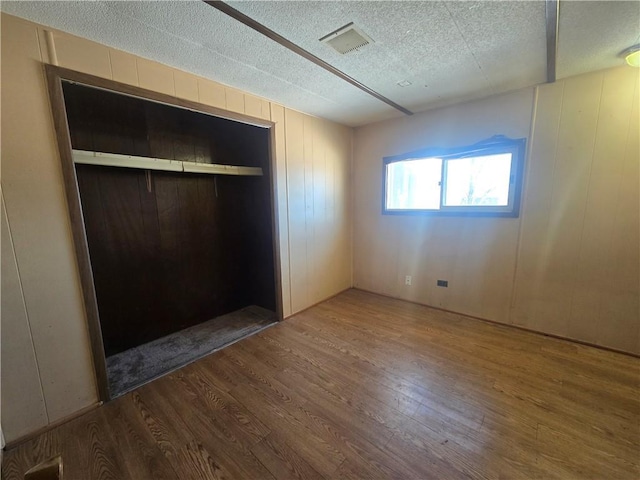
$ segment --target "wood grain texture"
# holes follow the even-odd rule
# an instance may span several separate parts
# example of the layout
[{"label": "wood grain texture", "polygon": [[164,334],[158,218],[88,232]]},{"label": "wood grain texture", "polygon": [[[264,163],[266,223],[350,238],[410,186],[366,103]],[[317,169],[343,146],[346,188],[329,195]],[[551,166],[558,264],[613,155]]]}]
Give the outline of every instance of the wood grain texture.
[{"label": "wood grain texture", "polygon": [[640,400],[637,394],[640,381],[640,359],[538,335],[351,289],[280,324],[196,362],[7,452],[2,474],[6,480],[19,480],[23,472],[41,460],[61,452],[69,479],[242,478],[406,478],[605,478],[636,479],[640,473]]}]

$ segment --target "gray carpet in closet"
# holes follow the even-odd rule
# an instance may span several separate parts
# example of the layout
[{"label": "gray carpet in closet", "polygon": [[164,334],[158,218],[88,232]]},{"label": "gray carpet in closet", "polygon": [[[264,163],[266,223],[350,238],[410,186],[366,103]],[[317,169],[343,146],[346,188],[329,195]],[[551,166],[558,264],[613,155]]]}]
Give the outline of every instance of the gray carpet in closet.
[{"label": "gray carpet in closet", "polygon": [[111,397],[115,398],[145,383],[219,349],[242,338],[262,330],[276,322],[276,317],[273,312],[257,306],[249,306],[219,317],[117,354],[107,358],[107,370]]}]

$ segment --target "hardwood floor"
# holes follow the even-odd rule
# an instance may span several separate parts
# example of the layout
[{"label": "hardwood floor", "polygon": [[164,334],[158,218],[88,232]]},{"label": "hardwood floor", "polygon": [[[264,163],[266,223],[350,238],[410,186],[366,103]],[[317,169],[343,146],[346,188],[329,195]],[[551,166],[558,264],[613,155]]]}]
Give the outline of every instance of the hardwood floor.
[{"label": "hardwood floor", "polygon": [[3,474],[7,480],[17,480],[33,464],[62,453],[66,480],[113,479],[240,479],[303,478],[313,479],[364,478],[434,479],[467,478],[640,478],[640,359],[525,332],[355,290],[351,290],[305,312],[145,386],[6,453]]}]

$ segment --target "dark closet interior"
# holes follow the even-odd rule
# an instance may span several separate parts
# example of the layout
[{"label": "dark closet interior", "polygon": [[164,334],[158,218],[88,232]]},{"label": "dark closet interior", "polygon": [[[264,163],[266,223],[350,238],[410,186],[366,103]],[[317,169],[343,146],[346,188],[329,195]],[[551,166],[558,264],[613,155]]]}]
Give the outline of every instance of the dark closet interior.
[{"label": "dark closet interior", "polygon": [[204,174],[76,164],[76,171],[93,274],[105,352],[107,357],[250,305],[259,306],[272,312],[276,310],[269,131],[263,128],[64,81],[63,87],[72,147],[77,150],[221,165],[232,165],[262,168],[263,176]]}]

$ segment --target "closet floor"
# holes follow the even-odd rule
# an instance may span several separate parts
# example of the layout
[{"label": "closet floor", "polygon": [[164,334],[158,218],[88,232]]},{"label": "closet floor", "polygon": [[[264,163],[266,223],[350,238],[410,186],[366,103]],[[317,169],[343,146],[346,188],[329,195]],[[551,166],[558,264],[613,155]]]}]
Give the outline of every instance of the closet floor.
[{"label": "closet floor", "polygon": [[169,372],[185,365],[243,338],[258,332],[277,322],[275,313],[261,307],[252,305],[153,341],[111,356],[106,359],[110,395],[114,398]]}]

